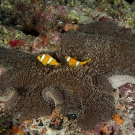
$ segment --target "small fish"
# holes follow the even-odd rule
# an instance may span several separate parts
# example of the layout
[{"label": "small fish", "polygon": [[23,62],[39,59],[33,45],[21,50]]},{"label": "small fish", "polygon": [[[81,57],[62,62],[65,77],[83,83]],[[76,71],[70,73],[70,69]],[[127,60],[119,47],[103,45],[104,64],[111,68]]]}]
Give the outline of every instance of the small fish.
[{"label": "small fish", "polygon": [[83,65],[91,61],[92,59],[91,58],[88,60],[81,62],[75,59],[76,58],[72,58],[69,56],[65,56],[66,61],[68,62],[69,66],[73,67],[77,67],[78,66]]},{"label": "small fish", "polygon": [[37,55],[37,59],[44,65],[48,65],[46,64],[52,65],[56,65],[57,66],[61,64],[57,62],[54,58],[47,54],[42,54],[38,56]]}]

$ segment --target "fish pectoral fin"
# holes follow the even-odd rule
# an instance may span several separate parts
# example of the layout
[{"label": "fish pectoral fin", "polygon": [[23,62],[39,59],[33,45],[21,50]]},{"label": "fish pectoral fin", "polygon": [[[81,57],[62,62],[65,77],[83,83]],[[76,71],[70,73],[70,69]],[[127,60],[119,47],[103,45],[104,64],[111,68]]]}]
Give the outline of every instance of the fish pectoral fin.
[{"label": "fish pectoral fin", "polygon": [[42,61],[42,64],[46,66],[47,64],[48,63],[43,63]]},{"label": "fish pectoral fin", "polygon": [[75,65],[73,64],[67,64],[71,67],[75,67]]},{"label": "fish pectoral fin", "polygon": [[47,64],[48,63],[42,62],[41,62],[45,67]]}]

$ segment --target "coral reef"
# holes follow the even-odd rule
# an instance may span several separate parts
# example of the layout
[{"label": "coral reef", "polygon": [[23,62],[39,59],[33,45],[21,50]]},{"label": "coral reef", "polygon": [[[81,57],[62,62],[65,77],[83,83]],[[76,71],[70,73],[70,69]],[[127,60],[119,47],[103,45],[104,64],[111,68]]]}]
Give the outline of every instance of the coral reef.
[{"label": "coral reef", "polygon": [[[61,67],[49,66],[44,66],[36,59],[36,55],[24,53],[19,51],[15,51],[7,49],[0,47],[0,60],[1,66],[6,68],[6,71],[0,76],[1,82],[0,88],[3,94],[3,95],[9,91],[13,93],[13,95],[6,104],[4,111],[5,114],[11,116],[14,123],[18,123],[24,120],[39,117],[45,115],[49,115],[54,109],[59,110],[62,115],[65,116],[72,114],[76,114],[77,118],[77,123],[81,128],[86,129],[91,129],[97,124],[102,121],[102,122],[110,120],[112,118],[117,121],[118,125],[123,123],[117,113],[114,96],[113,88],[108,77],[118,74],[119,75],[130,75],[134,76],[134,62],[135,58],[134,53],[134,37],[135,37],[131,30],[126,30],[123,28],[116,27],[116,25],[112,22],[104,21],[90,24],[79,28],[78,31],[70,31],[62,35],[61,40],[57,54],[52,53],[61,63]],[[82,67],[74,68],[68,67],[66,61],[63,59],[66,54],[73,57],[76,56],[80,60],[84,60],[92,57],[92,62],[89,63]],[[113,30],[112,35],[109,32],[109,28]],[[99,27],[100,27],[105,30],[100,30]],[[85,27],[88,27],[87,31]],[[107,26],[106,29],[103,27]]]},{"label": "coral reef", "polygon": [[[116,134],[123,135],[134,133],[133,123],[134,119],[134,86],[135,82],[134,71],[135,71],[134,64],[135,57],[134,56],[134,48],[135,36],[134,32],[135,24],[135,2],[128,3],[124,0],[70,0],[22,0],[0,0],[0,47],[0,62],[0,110],[4,112],[8,117],[4,116],[1,117],[2,122],[0,122],[0,134],[4,132],[10,125],[7,118],[11,118],[14,124],[18,125],[22,121],[26,119],[36,118],[44,115],[47,116],[55,109],[63,116],[51,117],[46,123],[39,118],[39,122],[33,122],[32,131],[28,133],[24,126],[30,127],[30,120],[21,124],[22,126],[11,128],[13,129],[10,134],[22,134],[22,128],[25,133],[31,134],[60,134],[60,132],[55,133],[49,130],[50,127],[62,131],[66,128],[64,135],[75,134],[91,134],[103,135]],[[61,63],[61,67],[44,66],[35,58],[42,52],[47,53],[53,56],[57,61]],[[64,58],[66,54],[72,57],[77,57],[78,60],[83,61],[92,58],[92,61],[82,67],[74,68],[69,67]],[[69,116],[73,116],[77,119],[72,122],[68,120],[64,116]],[[93,129],[91,130],[83,130],[76,128],[77,125],[84,129]],[[5,105],[5,109],[1,108],[1,103]],[[38,133],[34,127],[34,126],[38,123],[37,127]],[[124,84],[125,85],[116,90],[112,90],[117,88]],[[4,121],[6,121],[7,125],[3,125]],[[94,112],[93,117],[90,114]],[[94,107],[98,105],[98,109]],[[43,127],[48,124],[48,127]],[[126,84],[130,82],[131,84]]]}]

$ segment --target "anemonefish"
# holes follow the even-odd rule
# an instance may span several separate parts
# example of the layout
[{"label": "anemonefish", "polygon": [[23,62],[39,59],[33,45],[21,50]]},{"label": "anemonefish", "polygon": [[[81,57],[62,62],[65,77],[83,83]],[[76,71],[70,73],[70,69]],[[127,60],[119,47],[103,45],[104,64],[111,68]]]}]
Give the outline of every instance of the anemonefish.
[{"label": "anemonefish", "polygon": [[57,62],[54,58],[47,54],[42,54],[38,56],[37,55],[37,59],[44,65],[48,65],[46,64],[52,65],[56,65],[57,66],[61,64]]},{"label": "anemonefish", "polygon": [[73,67],[77,67],[78,66],[83,65],[91,61],[92,59],[91,58],[88,60],[81,62],[75,59],[76,58],[72,58],[69,56],[65,56],[66,61],[68,62],[69,66]]}]

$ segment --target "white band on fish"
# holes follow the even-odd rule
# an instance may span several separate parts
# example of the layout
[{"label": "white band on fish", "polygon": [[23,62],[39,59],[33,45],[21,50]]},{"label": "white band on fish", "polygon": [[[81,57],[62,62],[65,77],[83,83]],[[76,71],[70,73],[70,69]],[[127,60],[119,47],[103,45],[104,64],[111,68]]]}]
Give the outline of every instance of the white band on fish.
[{"label": "white band on fish", "polygon": [[70,61],[71,57],[69,55],[67,59],[66,59],[68,63]]},{"label": "white band on fish", "polygon": [[42,62],[44,60],[45,56],[45,54],[43,54],[40,60]]},{"label": "white band on fish", "polygon": [[53,58],[52,57],[50,58],[49,59],[47,63],[48,65],[52,60]]},{"label": "white band on fish", "polygon": [[78,66],[80,62],[78,60],[76,63],[76,68]]}]

